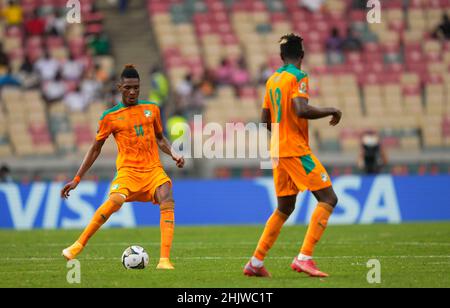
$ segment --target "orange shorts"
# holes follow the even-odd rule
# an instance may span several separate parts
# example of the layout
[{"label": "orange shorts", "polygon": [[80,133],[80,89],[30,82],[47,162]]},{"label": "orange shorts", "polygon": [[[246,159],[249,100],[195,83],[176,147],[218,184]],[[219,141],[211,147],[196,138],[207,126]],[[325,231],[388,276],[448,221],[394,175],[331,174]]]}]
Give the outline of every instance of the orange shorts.
[{"label": "orange shorts", "polygon": [[162,167],[156,167],[149,171],[143,172],[130,169],[121,169],[111,183],[110,195],[112,193],[119,193],[126,196],[126,202],[138,201],[141,202],[151,202],[158,205],[155,194],[158,187],[168,182],[171,186],[172,184],[171,180],[166,174]]},{"label": "orange shorts", "polygon": [[273,173],[276,193],[278,197],[296,195],[300,192],[305,190],[316,191],[332,186],[330,178],[326,170],[317,158],[312,154],[299,157],[294,157],[278,158],[278,166],[275,163]]}]

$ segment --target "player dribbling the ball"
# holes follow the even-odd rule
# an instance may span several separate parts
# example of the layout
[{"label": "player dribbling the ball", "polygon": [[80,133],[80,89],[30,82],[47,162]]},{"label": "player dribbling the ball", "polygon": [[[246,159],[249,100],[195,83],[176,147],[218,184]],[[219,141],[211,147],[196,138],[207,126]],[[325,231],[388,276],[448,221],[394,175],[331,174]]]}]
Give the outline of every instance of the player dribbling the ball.
[{"label": "player dribbling the ball", "polygon": [[169,259],[174,231],[174,200],[172,194],[172,182],[163,169],[159,157],[158,148],[171,157],[179,168],[183,168],[185,162],[184,158],[173,152],[170,143],[163,134],[160,112],[159,107],[154,103],[139,100],[140,80],[139,74],[133,65],[127,65],[121,75],[121,81],[117,86],[122,95],[122,102],[103,113],[99,123],[99,129],[95,140],[85,157],[74,179],[61,190],[61,198],[68,198],[70,191],[76,188],[82,178],[99,156],[101,149],[109,135],[113,134],[118,147],[117,168],[117,174],[112,183],[109,198],[105,203],[98,208],[89,224],[74,244],[63,250],[62,255],[69,260],[76,258],[84,248],[89,240],[95,233],[109,218],[112,214],[120,209],[124,202],[138,201],[143,202],[152,202],[160,206],[161,249],[158,269],[175,269]]}]

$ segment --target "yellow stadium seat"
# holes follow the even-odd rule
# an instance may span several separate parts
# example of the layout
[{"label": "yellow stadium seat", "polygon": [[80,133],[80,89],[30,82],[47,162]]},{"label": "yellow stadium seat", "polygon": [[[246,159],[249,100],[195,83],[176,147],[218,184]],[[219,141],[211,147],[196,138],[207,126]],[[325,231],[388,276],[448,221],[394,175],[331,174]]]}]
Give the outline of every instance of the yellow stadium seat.
[{"label": "yellow stadium seat", "polygon": [[424,45],[424,49],[425,53],[440,53],[441,51],[441,44],[437,41],[426,41]]},{"label": "yellow stadium seat", "polygon": [[3,158],[8,158],[12,156],[12,150],[10,145],[8,144],[3,144],[1,145],[0,146],[0,157]]},{"label": "yellow stadium seat", "polygon": [[405,112],[408,114],[419,114],[422,112],[423,108],[421,98],[420,96],[407,96],[404,98],[404,102]]},{"label": "yellow stadium seat", "polygon": [[420,82],[420,77],[415,73],[403,73],[401,76],[401,84],[404,85],[412,85],[419,84]]},{"label": "yellow stadium seat", "polygon": [[422,30],[417,30],[417,29],[415,30],[411,30],[405,31],[403,38],[405,43],[422,43],[423,41],[424,33],[426,33]]}]

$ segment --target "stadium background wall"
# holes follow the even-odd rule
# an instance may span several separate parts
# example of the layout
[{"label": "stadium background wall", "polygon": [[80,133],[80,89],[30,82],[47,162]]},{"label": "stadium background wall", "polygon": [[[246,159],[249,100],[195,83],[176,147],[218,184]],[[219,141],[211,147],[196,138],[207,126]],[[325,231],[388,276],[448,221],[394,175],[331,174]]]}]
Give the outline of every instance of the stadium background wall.
[{"label": "stadium background wall", "polygon": [[[341,176],[333,179],[334,188],[339,198],[339,203],[330,223],[340,224],[398,223],[416,221],[433,221],[450,220],[450,176],[411,176],[399,177],[387,175],[381,175],[375,177],[353,176]],[[271,177],[251,180],[174,180],[174,195],[176,202],[176,225],[220,225],[263,224],[276,206],[276,198]],[[68,200],[62,200],[60,196],[61,182],[37,182],[25,185],[16,183],[0,184],[0,228],[21,230],[36,229],[83,228],[89,221],[96,208],[101,204],[107,195],[109,188],[109,182],[86,182],[81,183]],[[151,204],[133,202],[126,204],[119,212],[112,216],[106,227],[132,227],[150,225],[159,225],[159,209]],[[297,208],[289,220],[288,224],[307,224],[316,202],[309,192],[298,197]]]}]

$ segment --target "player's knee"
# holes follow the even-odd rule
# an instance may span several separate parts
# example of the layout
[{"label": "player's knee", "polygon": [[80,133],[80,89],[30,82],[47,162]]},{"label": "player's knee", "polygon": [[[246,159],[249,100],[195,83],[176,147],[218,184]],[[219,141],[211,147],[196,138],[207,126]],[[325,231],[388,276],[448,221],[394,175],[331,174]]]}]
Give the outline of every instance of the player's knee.
[{"label": "player's knee", "polygon": [[295,205],[284,205],[282,206],[278,206],[278,210],[282,213],[288,216],[290,216],[293,212],[295,209]]},{"label": "player's knee", "polygon": [[170,198],[166,200],[165,200],[160,203],[160,211],[166,211],[170,210],[173,211],[175,207],[175,203],[173,199],[174,198]]},{"label": "player's knee", "polygon": [[109,200],[116,206],[118,211],[125,201],[126,198],[123,195],[116,193],[110,195]]},{"label": "player's knee", "polygon": [[327,201],[325,202],[327,203],[333,207],[333,208],[336,207],[336,206],[338,202],[338,198],[334,193],[332,194],[331,195],[327,197]]}]

